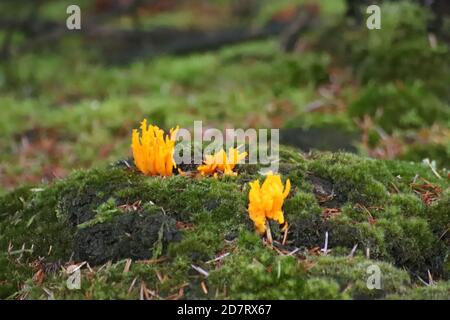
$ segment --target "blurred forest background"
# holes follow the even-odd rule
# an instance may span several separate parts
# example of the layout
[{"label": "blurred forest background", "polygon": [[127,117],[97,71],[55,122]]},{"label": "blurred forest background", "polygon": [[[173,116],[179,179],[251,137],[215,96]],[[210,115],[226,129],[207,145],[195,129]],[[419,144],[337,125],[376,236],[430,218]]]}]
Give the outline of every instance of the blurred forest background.
[{"label": "blurred forest background", "polygon": [[[178,125],[191,129],[194,120],[202,120],[205,126],[221,128],[281,128],[282,141],[307,151],[311,149],[332,150],[342,149],[377,158],[421,161],[426,158],[434,160],[439,167],[450,167],[450,1],[373,1],[381,4],[381,30],[367,30],[365,9],[372,1],[314,0],[208,0],[53,0],[2,0],[0,6],[0,193],[24,183],[36,183],[66,176],[73,168],[84,168],[129,157],[130,132],[144,117],[166,129]],[[67,8],[71,3],[80,5],[82,30],[66,29]]]}]

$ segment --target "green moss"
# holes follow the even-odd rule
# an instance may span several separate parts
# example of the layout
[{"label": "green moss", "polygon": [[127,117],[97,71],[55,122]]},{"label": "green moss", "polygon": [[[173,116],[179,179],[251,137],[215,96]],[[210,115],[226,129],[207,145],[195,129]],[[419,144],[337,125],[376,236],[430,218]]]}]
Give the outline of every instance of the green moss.
[{"label": "green moss", "polygon": [[57,215],[57,206],[59,194],[61,190],[61,184],[47,187],[30,189],[24,193],[24,189],[20,189],[4,196],[0,202],[2,220],[0,224],[0,246],[4,252],[10,245],[15,249],[21,248],[22,246],[33,251],[33,256],[46,256],[49,251],[51,254],[51,258],[57,259],[70,254],[70,246],[73,235],[73,230]]},{"label": "green moss", "polygon": [[[393,83],[389,83],[385,85],[371,85],[366,87],[361,93],[359,98],[351,104],[348,111],[351,117],[361,117],[366,114],[371,115],[378,124],[383,128],[391,132],[397,128],[403,129],[427,127],[437,121],[441,122],[448,118],[449,113],[447,105],[437,97],[431,93],[421,84],[417,82],[411,85],[400,85]],[[399,118],[398,114],[402,114]]]},{"label": "green moss", "polygon": [[414,274],[426,275],[427,269],[440,276],[446,276],[445,266],[447,259],[447,250],[444,243],[437,234],[433,232],[425,218],[409,217],[409,212],[404,215],[401,209],[394,214],[382,213],[380,218],[376,218],[376,214],[372,214],[376,222],[372,225],[369,221],[369,214],[364,210],[356,210],[345,207],[340,216],[334,218],[324,219],[320,214],[306,211],[300,207],[298,211],[293,214],[291,205],[287,203],[286,208],[290,224],[290,239],[298,246],[304,246],[308,248],[317,247],[323,247],[325,240],[325,235],[328,231],[328,246],[333,250],[349,253],[353,246],[358,245],[358,251],[364,253],[368,247],[372,257],[391,262],[407,269]]},{"label": "green moss", "polygon": [[450,285],[449,281],[440,281],[432,285],[428,286],[413,287],[402,294],[393,294],[386,297],[388,299],[393,299],[397,300],[401,299],[408,300],[448,300],[450,291]]},{"label": "green moss", "polygon": [[386,219],[391,215],[389,211],[396,209],[405,217],[412,217],[414,216],[419,217],[424,216],[426,211],[425,204],[415,195],[402,193],[404,194],[392,194],[389,200],[390,209],[386,209]]},{"label": "green moss", "polygon": [[[339,285],[339,289],[355,299],[373,299],[382,298],[387,295],[393,293],[400,293],[405,292],[410,285],[410,278],[406,272],[398,269],[387,263],[377,261],[367,260],[361,257],[350,258],[344,257],[333,257],[330,256],[326,257],[313,258],[312,263],[313,267],[307,271],[311,276],[328,278],[336,281]],[[368,271],[368,267],[375,265],[380,269],[381,281],[381,289],[369,289],[367,285],[367,280],[372,273]]]},{"label": "green moss", "polygon": [[[411,193],[411,184],[415,181],[419,183],[423,182],[422,178],[439,187],[444,188],[448,188],[448,182],[445,181],[445,179],[438,179],[433,173],[429,166],[425,165],[421,163],[417,163],[405,161],[397,161],[387,160],[382,162],[388,169],[395,178],[395,179],[388,181],[388,183],[394,183],[401,192]],[[445,171],[438,171],[444,176]],[[414,180],[417,176],[418,181]]]},{"label": "green moss", "polygon": [[365,252],[366,248],[370,248],[372,257],[389,259],[389,255],[386,251],[386,246],[382,231],[374,227],[367,222],[362,222],[358,223],[344,216],[332,219],[324,220],[320,214],[310,213],[303,213],[290,220],[290,238],[297,247],[313,248],[318,247],[323,248],[325,242],[326,234],[328,232],[328,249],[339,249],[346,248],[346,254],[349,254],[353,247],[358,244],[358,251]]},{"label": "green moss", "polygon": [[77,226],[95,217],[99,206],[106,202],[112,197],[122,204],[128,203],[127,199],[116,197],[115,193],[127,188],[133,187],[137,190],[141,190],[143,183],[142,176],[134,174],[132,172],[117,168],[112,167],[103,169],[95,169],[87,171],[79,171],[73,174],[65,180],[60,193],[60,199],[58,203],[58,209],[60,216],[66,218],[71,225]]},{"label": "green moss", "polygon": [[447,255],[445,245],[440,241],[437,235],[433,234],[426,220],[419,218],[412,218],[406,219],[392,218],[394,219],[378,220],[377,225],[384,230],[386,245],[391,256],[397,265],[405,267],[415,274],[420,274],[423,278],[429,270],[435,274],[442,276],[444,271],[443,268]]},{"label": "green moss", "polygon": [[406,160],[412,161],[419,162],[427,158],[435,161],[438,167],[448,167],[448,159],[450,159],[450,143],[445,144],[417,144],[412,146],[407,149],[406,153],[401,156],[401,159]]},{"label": "green moss", "polygon": [[450,236],[447,231],[449,227],[450,223],[449,219],[450,197],[450,187],[443,191],[443,193],[438,201],[432,205],[426,213],[427,217],[430,222],[431,227],[438,236],[448,244],[450,243]]},{"label": "green moss", "polygon": [[300,191],[297,191],[294,196],[286,200],[284,206],[284,210],[286,217],[290,220],[294,220],[296,217],[304,215],[318,215],[321,213],[321,209],[318,204],[317,200],[313,194]]},{"label": "green moss", "polygon": [[10,253],[11,256],[4,252],[0,253],[0,299],[15,298],[17,294],[20,290],[23,283],[29,279],[32,278],[34,273],[32,268],[25,263],[22,263],[19,261],[22,253],[22,260],[26,260],[27,252],[18,251]]},{"label": "green moss", "polygon": [[387,198],[387,191],[385,184],[393,177],[386,167],[383,162],[344,153],[326,153],[324,154],[319,154],[310,161],[308,165],[308,170],[320,177],[329,179],[332,181],[335,193],[349,201],[364,204],[368,206],[383,203]]},{"label": "green moss", "polygon": [[342,292],[338,283],[333,279],[325,278],[311,278],[307,280],[305,285],[304,292],[304,299],[319,300],[333,300],[338,299],[342,300],[345,299],[349,299],[350,297],[346,292]]},{"label": "green moss", "polygon": [[[175,294],[183,284],[182,280],[187,276],[186,262],[179,259],[170,263],[152,264],[148,264],[140,262],[132,262],[128,272],[123,272],[127,261],[123,260],[112,264],[107,264],[99,268],[93,268],[94,272],[90,272],[86,267],[81,270],[81,288],[74,290],[68,289],[66,284],[69,274],[63,272],[51,273],[46,276],[45,283],[45,290],[40,286],[30,281],[22,292],[26,292],[29,299],[46,299],[50,298],[57,299],[139,299],[143,284],[148,289],[159,294],[163,298],[171,294]],[[164,281],[158,281],[157,272],[165,276]]]},{"label": "green moss", "polygon": [[[449,96],[444,84],[448,82],[448,72],[450,65],[447,58],[448,54],[448,48],[441,44],[434,47],[429,45],[427,33],[427,22],[430,17],[431,13],[418,4],[407,1],[399,1],[395,3],[391,2],[382,4],[381,9],[383,13],[383,27],[375,32],[366,28],[361,28],[359,33],[348,32],[343,36],[348,40],[342,42],[352,46],[345,52],[350,59],[357,75],[365,83],[374,83],[383,84],[390,81],[399,81],[409,83],[419,80],[424,82],[430,91]],[[392,119],[401,119],[401,117],[392,117]],[[432,80],[428,75],[433,74]]]},{"label": "green moss", "polygon": [[120,214],[120,210],[117,208],[116,201],[114,198],[109,198],[106,202],[102,204],[96,209],[94,211],[96,214],[94,218],[87,221],[83,223],[77,225],[77,227],[82,229],[83,228],[90,227],[98,223],[102,223],[111,219],[119,214]]},{"label": "green moss", "polygon": [[125,258],[140,259],[157,258],[166,252],[168,244],[180,240],[180,234],[176,227],[176,221],[172,218],[162,213],[149,215],[144,212],[138,212],[126,213],[115,216],[106,221],[79,229],[75,235],[73,247],[74,247],[74,258],[78,261],[87,261],[93,265],[97,265],[109,261],[116,261]]},{"label": "green moss", "polygon": [[298,150],[288,147],[282,146],[280,146],[279,151],[279,155],[282,162],[281,164],[294,164],[298,165],[300,163],[304,163],[304,158],[302,154],[303,153],[298,152]]},{"label": "green moss", "polygon": [[224,245],[223,238],[226,235],[222,235],[220,230],[212,224],[208,224],[197,227],[184,233],[183,238],[179,243],[173,243],[169,249],[169,254],[174,257],[179,256],[186,256],[192,261],[205,261],[213,258],[216,252],[220,252]]},{"label": "green moss", "polygon": [[[305,285],[305,271],[293,257],[277,257],[272,253],[262,248],[254,248],[251,252],[246,250],[239,252],[235,252],[228,258],[224,261],[224,265],[218,270],[211,273],[208,279],[209,283],[215,287],[221,292],[227,292],[218,297],[226,297],[234,299],[298,299],[302,298]],[[239,273],[240,277],[235,277],[236,273]]]},{"label": "green moss", "polygon": [[[424,275],[429,270],[437,275],[446,277],[447,251],[445,243],[445,231],[448,226],[448,214],[444,213],[448,205],[446,192],[435,205],[428,207],[422,201],[411,189],[410,185],[416,175],[430,179],[433,183],[446,184],[437,178],[423,165],[389,161],[376,161],[346,154],[324,154],[314,156],[307,163],[308,170],[312,175],[313,194],[299,190],[285,202],[285,212],[291,226],[290,239],[298,246],[315,247],[324,245],[326,231],[329,235],[329,246],[341,252],[344,247],[347,253],[357,244],[360,251],[365,252],[366,248],[370,248],[371,257],[388,261],[405,268],[414,274]],[[325,195],[334,193],[334,197],[340,197],[342,201],[324,202],[323,206],[328,207],[332,204],[342,207],[335,217],[325,218],[314,196],[319,200]],[[324,177],[333,183],[327,185],[324,181],[313,177]],[[397,194],[395,189],[405,191]],[[392,187],[395,183],[396,189]]]},{"label": "green moss", "polygon": [[300,57],[296,56],[287,57],[275,64],[275,68],[285,71],[292,86],[299,85],[312,84],[316,86],[330,80],[327,71],[330,61],[330,56],[324,53],[318,54],[306,53]]},{"label": "green moss", "polygon": [[5,219],[11,219],[11,215],[15,214],[23,210],[26,203],[33,194],[30,186],[25,186],[18,188],[12,192],[6,194],[2,196],[2,200],[0,203],[0,223]]}]

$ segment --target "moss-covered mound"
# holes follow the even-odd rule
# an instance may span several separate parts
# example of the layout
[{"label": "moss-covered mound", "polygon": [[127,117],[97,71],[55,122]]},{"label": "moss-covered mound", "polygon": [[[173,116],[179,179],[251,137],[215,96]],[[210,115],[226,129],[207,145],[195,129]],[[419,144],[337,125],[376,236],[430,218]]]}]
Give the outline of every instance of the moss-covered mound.
[{"label": "moss-covered mound", "polygon": [[[226,298],[250,299],[261,298],[283,299],[448,298],[450,267],[448,260],[450,240],[450,191],[445,172],[440,172],[441,179],[426,165],[395,161],[380,161],[343,153],[315,153],[308,155],[282,148],[279,174],[292,182],[291,192],[284,204],[285,217],[290,225],[286,236],[276,224],[271,226],[275,242],[272,248],[256,233],[246,210],[249,181],[259,178],[257,165],[240,165],[238,177],[207,178],[177,175],[167,178],[144,176],[128,166],[117,164],[104,168],[76,172],[67,178],[49,185],[20,188],[0,198],[0,298],[106,299],[169,298],[205,299]],[[77,265],[81,269],[81,289],[69,289],[66,282]],[[381,288],[369,289],[367,285],[374,264],[381,273]]]}]

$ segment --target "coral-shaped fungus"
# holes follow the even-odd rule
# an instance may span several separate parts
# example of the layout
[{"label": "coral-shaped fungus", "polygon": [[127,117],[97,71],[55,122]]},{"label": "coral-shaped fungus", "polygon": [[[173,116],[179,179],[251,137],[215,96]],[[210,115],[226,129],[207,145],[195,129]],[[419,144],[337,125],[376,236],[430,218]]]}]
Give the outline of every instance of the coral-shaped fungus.
[{"label": "coral-shaped fungus", "polygon": [[164,135],[164,131],[155,125],[147,126],[147,120],[144,119],[141,123],[140,132],[136,129],[133,130],[132,137],[132,150],[136,166],[140,171],[146,175],[153,176],[157,175],[164,176],[171,176],[174,167],[177,167],[173,157],[178,126],[176,129],[171,129],[169,134]]},{"label": "coral-shaped fungus", "polygon": [[237,164],[244,160],[247,155],[247,152],[240,153],[237,148],[230,148],[227,155],[223,148],[218,152],[213,155],[206,155],[203,165],[198,166],[198,171],[203,175],[214,175],[216,178],[218,173],[222,173],[225,175],[238,175],[233,170]]},{"label": "coral-shaped fungus", "polygon": [[248,212],[251,219],[253,221],[258,232],[262,233],[266,232],[266,223],[268,218],[276,221],[285,228],[287,227],[287,223],[285,223],[284,216],[282,209],[284,200],[288,195],[290,191],[290,183],[289,178],[286,182],[286,186],[284,187],[279,175],[273,175],[270,171],[261,187],[258,179],[250,183],[250,186]]}]

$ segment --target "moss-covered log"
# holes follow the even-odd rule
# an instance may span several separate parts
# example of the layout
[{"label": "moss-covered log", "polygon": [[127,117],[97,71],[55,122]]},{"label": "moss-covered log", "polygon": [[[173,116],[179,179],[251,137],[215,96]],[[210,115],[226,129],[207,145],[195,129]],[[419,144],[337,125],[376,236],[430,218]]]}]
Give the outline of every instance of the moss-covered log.
[{"label": "moss-covered log", "polygon": [[[291,179],[292,189],[284,205],[285,217],[289,224],[286,240],[282,245],[283,234],[276,224],[271,226],[275,242],[271,249],[256,233],[246,210],[249,181],[259,178],[257,165],[239,165],[237,177],[206,178],[177,175],[167,178],[143,176],[132,168],[117,165],[74,173],[67,178],[48,185],[20,188],[0,197],[0,297],[5,298],[118,298],[135,299],[144,293],[151,298],[245,298],[303,299],[428,298],[447,298],[450,265],[448,259],[450,240],[449,224],[450,194],[448,180],[436,176],[426,165],[403,162],[374,160],[344,153],[315,153],[308,155],[284,147],[281,151],[280,173],[284,179]],[[69,290],[67,286],[68,270],[85,261],[81,269],[82,282],[80,290]],[[377,265],[381,271],[382,289],[369,290],[366,285],[369,265]],[[322,250],[328,234],[328,250]],[[432,286],[424,286],[423,282],[432,282]]]}]

